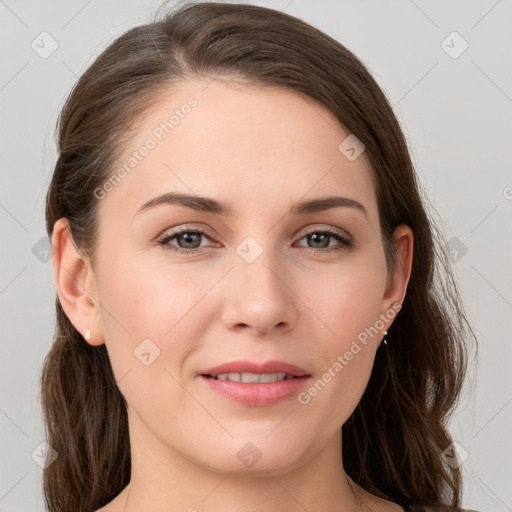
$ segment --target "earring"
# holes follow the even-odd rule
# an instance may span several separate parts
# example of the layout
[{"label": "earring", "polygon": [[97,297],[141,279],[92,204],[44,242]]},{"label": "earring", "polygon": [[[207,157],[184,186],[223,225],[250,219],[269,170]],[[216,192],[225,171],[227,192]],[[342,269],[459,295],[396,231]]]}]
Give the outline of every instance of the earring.
[{"label": "earring", "polygon": [[87,329],[85,333],[85,337],[88,341],[91,337],[91,330],[89,329]]},{"label": "earring", "polygon": [[386,337],[388,333],[388,332],[386,329],[383,333],[384,335],[383,340],[382,340],[385,345],[387,345],[387,342]]}]

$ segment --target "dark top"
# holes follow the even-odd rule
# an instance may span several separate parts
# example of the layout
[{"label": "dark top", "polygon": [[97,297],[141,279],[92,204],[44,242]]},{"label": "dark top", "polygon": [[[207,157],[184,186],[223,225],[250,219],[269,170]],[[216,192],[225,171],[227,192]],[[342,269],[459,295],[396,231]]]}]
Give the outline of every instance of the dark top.
[{"label": "dark top", "polygon": [[[403,507],[404,512],[416,512],[414,505],[408,505]],[[478,511],[471,509],[460,509],[464,512],[478,512]]]}]

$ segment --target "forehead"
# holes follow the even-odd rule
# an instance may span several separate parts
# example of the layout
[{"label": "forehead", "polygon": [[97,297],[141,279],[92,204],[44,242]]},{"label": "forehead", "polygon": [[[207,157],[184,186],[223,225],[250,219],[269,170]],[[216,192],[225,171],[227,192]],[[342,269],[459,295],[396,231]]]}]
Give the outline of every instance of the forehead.
[{"label": "forehead", "polygon": [[135,211],[154,196],[169,191],[178,191],[216,198],[233,204],[235,210],[250,209],[252,214],[268,209],[268,204],[285,203],[285,208],[308,195],[318,196],[338,192],[368,204],[369,211],[374,201],[372,173],[364,154],[354,160],[348,159],[340,149],[340,144],[350,135],[328,108],[307,96],[285,88],[256,86],[218,80],[185,82],[163,92],[136,123],[135,135],[121,150],[116,167],[109,176],[122,175],[110,189],[100,207],[107,209],[122,206],[125,211]]}]

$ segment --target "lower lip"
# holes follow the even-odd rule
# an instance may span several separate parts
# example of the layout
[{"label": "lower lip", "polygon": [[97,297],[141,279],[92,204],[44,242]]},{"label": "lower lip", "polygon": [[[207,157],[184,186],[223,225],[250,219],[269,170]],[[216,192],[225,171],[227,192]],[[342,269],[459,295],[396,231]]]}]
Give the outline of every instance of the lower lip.
[{"label": "lower lip", "polygon": [[269,383],[246,383],[223,380],[219,380],[201,375],[201,379],[213,390],[230,399],[248,406],[269,406],[280,402],[298,394],[310,381],[311,376],[290,379]]}]

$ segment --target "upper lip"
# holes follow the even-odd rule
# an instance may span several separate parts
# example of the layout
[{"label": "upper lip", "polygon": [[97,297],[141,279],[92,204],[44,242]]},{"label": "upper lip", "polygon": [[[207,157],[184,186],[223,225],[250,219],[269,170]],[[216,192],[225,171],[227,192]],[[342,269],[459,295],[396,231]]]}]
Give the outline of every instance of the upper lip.
[{"label": "upper lip", "polygon": [[249,373],[260,374],[285,373],[296,377],[309,376],[307,371],[295,365],[282,361],[275,360],[262,363],[255,362],[247,360],[240,360],[222,364],[208,369],[200,373],[203,375],[209,375],[215,377],[220,374],[233,373]]}]

